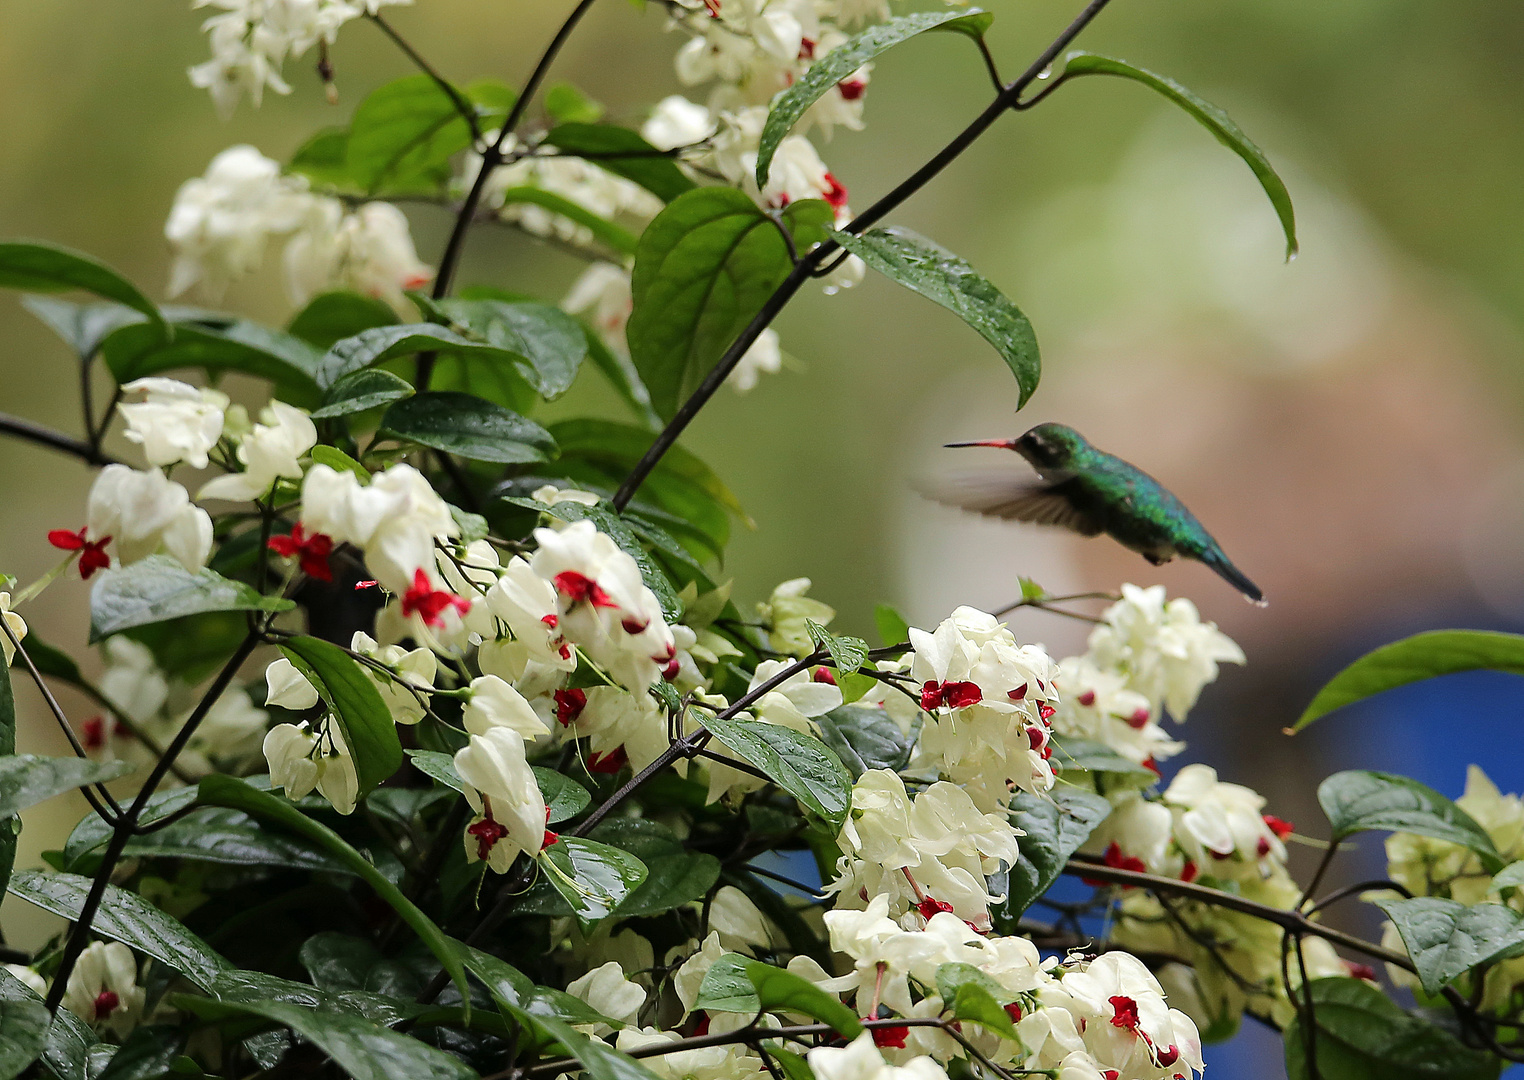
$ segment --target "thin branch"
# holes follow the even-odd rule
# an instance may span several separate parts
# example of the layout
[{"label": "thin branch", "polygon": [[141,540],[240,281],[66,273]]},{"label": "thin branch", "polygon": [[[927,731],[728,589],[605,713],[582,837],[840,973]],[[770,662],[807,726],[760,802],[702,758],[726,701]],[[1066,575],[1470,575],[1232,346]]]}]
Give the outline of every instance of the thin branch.
[{"label": "thin branch", "polygon": [[1340,847],[1339,839],[1333,839],[1325,850],[1310,881],[1302,893],[1295,907],[1298,911],[1302,910],[1311,896],[1317,889],[1330,866]]},{"label": "thin branch", "polygon": [[0,433],[6,434],[80,458],[90,464],[100,466],[120,463],[117,459],[104,453],[87,442],[24,419],[0,412]]},{"label": "thin branch", "polygon": [[471,132],[473,143],[480,140],[482,135],[475,107],[392,27],[379,13],[371,13],[367,17],[383,31],[415,65],[437,85],[450,99],[456,110],[466,122]]},{"label": "thin branch", "polygon": [[[1070,594],[1059,596],[1045,596],[1030,598],[1023,598],[1006,605],[992,612],[997,618],[1025,607],[1040,607],[1045,604],[1066,603],[1084,600],[1105,600],[1116,602],[1122,598],[1117,594],[1101,591]],[[1066,612],[1057,612],[1061,614],[1070,614]]]},{"label": "thin branch", "polygon": [[976,35],[976,41],[990,78],[997,93],[1003,92],[1004,84],[999,72],[997,64],[983,34]]}]

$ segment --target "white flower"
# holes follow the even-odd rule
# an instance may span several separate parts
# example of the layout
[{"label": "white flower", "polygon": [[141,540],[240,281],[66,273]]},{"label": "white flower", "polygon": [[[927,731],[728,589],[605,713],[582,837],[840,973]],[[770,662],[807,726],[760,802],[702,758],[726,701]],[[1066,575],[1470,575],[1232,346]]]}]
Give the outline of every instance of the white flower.
[{"label": "white flower", "polygon": [[96,1031],[107,1031],[124,1038],[140,1021],[146,995],[144,989],[136,984],[137,966],[131,950],[119,942],[94,942],[82,952],[69,976],[62,1004]]},{"label": "white flower", "polygon": [[641,128],[641,133],[648,143],[660,150],[672,150],[701,142],[714,134],[716,126],[709,109],[678,95],[670,95],[657,103],[650,116]]},{"label": "white flower", "polygon": [[418,288],[432,280],[433,270],[418,259],[407,218],[394,204],[373,201],[347,213],[337,199],[322,199],[311,206],[302,227],[291,237],[284,254],[288,291],[294,304],[303,304],[322,291],[348,289],[381,299],[400,311],[411,310],[404,293]]},{"label": "white flower", "polygon": [[536,855],[544,845],[547,812],[542,793],[526,759],[522,735],[508,726],[493,726],[481,734],[472,734],[468,745],[456,753],[453,764],[468,787],[465,797],[479,816],[466,828],[465,843],[469,861],[486,861],[493,871],[505,874],[520,851]]},{"label": "white flower", "polygon": [[1190,857],[1200,862],[1211,856],[1222,858],[1236,854],[1251,864],[1268,857],[1277,863],[1285,863],[1286,852],[1279,836],[1269,827],[1263,814],[1264,797],[1244,786],[1218,781],[1215,769],[1196,763],[1183,767],[1163,794],[1162,801],[1177,812],[1176,840]]},{"label": "white flower", "polygon": [[638,771],[657,759],[668,747],[666,716],[660,705],[648,693],[633,694],[619,687],[601,686],[582,691],[563,691],[557,694],[558,714],[575,737],[588,737],[589,768],[611,768],[623,761]]},{"label": "white flower", "polygon": [[519,691],[497,676],[489,674],[473,680],[470,685],[470,697],[463,711],[462,722],[467,731],[474,735],[482,735],[495,728],[503,727],[513,730],[524,739],[533,741],[551,731]]},{"label": "white flower", "polygon": [[[636,1022],[640,1008],[646,1002],[647,994],[642,987],[626,978],[619,962],[611,960],[570,983],[567,987],[567,992],[585,1002],[600,1013],[623,1024],[632,1024]],[[606,1025],[599,1025],[607,1031]]]},{"label": "white flower", "polygon": [[[766,1080],[768,1074],[762,1062],[750,1048],[741,1044],[697,1048],[644,1058],[641,1064],[661,1080]],[[619,1032],[616,1039],[617,1049],[628,1053],[674,1041],[681,1037],[677,1031],[627,1027]]]},{"label": "white flower", "polygon": [[[542,152],[493,169],[483,191],[483,205],[496,211],[502,220],[514,222],[530,234],[553,237],[585,247],[595,242],[590,228],[533,202],[507,200],[512,189],[532,186],[570,201],[602,218],[613,219],[625,214],[648,220],[662,209],[661,200],[630,180],[619,177],[583,159]],[[483,164],[479,154],[466,153],[459,185],[469,189]],[[502,147],[507,154],[522,148],[512,136]]]},{"label": "white flower", "polygon": [[543,485],[532,492],[532,498],[548,507],[553,507],[563,502],[570,502],[586,506],[596,506],[602,499],[595,493],[574,488],[559,488],[553,485]]},{"label": "white flower", "polygon": [[6,972],[29,988],[40,997],[45,997],[47,989],[47,982],[43,977],[30,967],[20,964],[8,963],[3,966]]},{"label": "white flower", "polygon": [[[841,706],[843,700],[841,690],[834,682],[815,680],[809,671],[802,671],[793,675],[757,700],[752,706],[757,718],[765,722],[787,727],[805,734],[818,734],[818,727],[809,721]],[[748,692],[755,691],[790,665],[782,661],[769,660],[758,664],[748,687]]]},{"label": "white flower", "polygon": [[782,355],[779,336],[775,330],[769,328],[763,330],[743,355],[727,377],[726,382],[738,393],[746,393],[755,388],[762,374],[777,374],[782,368]]},{"label": "white flower", "polygon": [[231,690],[221,695],[208,711],[188,743],[189,749],[200,755],[220,760],[235,760],[258,751],[269,720],[268,714],[254,704],[243,690]]},{"label": "white flower", "polygon": [[915,1057],[901,1066],[891,1066],[885,1061],[870,1032],[864,1032],[846,1046],[840,1048],[827,1046],[812,1048],[807,1055],[808,1062],[818,1080],[946,1080],[947,1075],[944,1069],[931,1058],[926,1056]]},{"label": "white flower", "polygon": [[431,650],[423,647],[407,650],[397,645],[382,646],[362,631],[355,631],[351,643],[352,650],[386,665],[393,672],[389,678],[366,665],[366,670],[374,682],[394,721],[403,724],[417,724],[426,713],[425,705],[408,686],[424,691],[432,689],[438,666],[437,658]]},{"label": "white flower", "polygon": [[592,263],[575,282],[560,305],[571,314],[588,313],[591,321],[605,343],[613,350],[626,356],[628,352],[625,330],[633,305],[630,272],[622,266],[600,261]]},{"label": "white flower", "polygon": [[702,944],[678,968],[673,977],[673,988],[683,1006],[685,1015],[693,1009],[702,983],[710,968],[726,951],[720,943],[718,932],[711,931]]},{"label": "white flower", "polygon": [[265,704],[299,712],[316,706],[319,700],[319,693],[309,680],[284,656],[270,663],[266,670],[267,693]]},{"label": "white flower", "polygon": [[1096,664],[1126,672],[1129,686],[1148,698],[1154,712],[1163,704],[1177,721],[1183,721],[1205,685],[1217,679],[1219,662],[1245,663],[1243,651],[1213,624],[1201,622],[1196,607],[1188,600],[1180,597],[1166,603],[1163,585],[1144,589],[1124,583],[1123,599],[1105,611],[1106,623],[1093,632],[1088,645]]},{"label": "white flower", "polygon": [[807,630],[806,620],[825,626],[835,617],[835,610],[822,602],[806,596],[812,584],[809,578],[796,578],[779,584],[773,591],[767,602],[757,605],[758,618],[769,627],[769,645],[777,651],[803,657],[814,651],[815,645]]},{"label": "white flower", "polygon": [[129,720],[145,722],[157,717],[168,699],[169,685],[152,652],[147,646],[121,635],[106,639],[102,647],[107,662],[99,683],[102,694],[121,710]]},{"label": "white flower", "polygon": [[142,392],[145,396],[141,402],[124,402],[118,407],[128,428],[125,433],[128,440],[141,444],[150,466],[168,466],[182,461],[198,469],[208,465],[208,453],[221,436],[229,399],[219,391],[197,388],[173,379],[152,377],[131,381],[121,388],[126,393]]},{"label": "white flower", "polygon": [[412,587],[419,569],[431,574],[436,570],[435,541],[447,539],[459,533],[447,504],[439,497],[425,477],[410,465],[397,464],[374,476],[369,485],[361,486],[355,474],[319,464],[309,468],[302,488],[303,520],[310,530],[330,535],[335,544],[351,543],[365,552],[367,566],[385,588],[400,595]]},{"label": "white flower", "polygon": [[281,176],[281,165],[250,146],[238,145],[216,155],[203,177],[187,180],[178,190],[164,231],[175,257],[168,291],[174,297],[195,286],[210,299],[219,299],[229,283],[259,268],[269,237],[294,229],[308,209],[313,198],[303,178]]},{"label": "white flower", "polygon": [[297,800],[317,789],[341,815],[352,813],[358,800],[358,776],[352,757],[336,722],[330,719],[318,734],[292,724],[280,724],[271,729],[264,740],[263,751],[269,767],[271,786],[283,788],[288,798]]},{"label": "white flower", "polygon": [[316,427],[305,411],[273,399],[261,413],[261,421],[240,441],[237,456],[246,466],[245,471],[216,478],[204,485],[198,494],[199,498],[225,499],[231,501],[253,501],[267,494],[278,478],[299,480],[303,477],[300,458],[309,452],[317,442]]},{"label": "white flower", "polygon": [[118,559],[124,564],[134,563],[162,549],[193,573],[204,566],[210,553],[212,538],[211,518],[192,503],[184,487],[168,479],[158,468],[138,472],[118,463],[105,467],[92,486],[87,505],[87,533],[96,539],[114,539]]},{"label": "white flower", "polygon": [[[1202,1067],[1199,1034],[1187,1015],[1167,1007],[1160,984],[1139,959],[1125,952],[1111,951],[1077,969],[1065,972],[1061,978],[1063,995],[1069,997],[1068,1009],[1084,1022],[1080,1025],[1089,1054],[1104,1067],[1120,1070],[1123,1075],[1164,1076],[1187,1070],[1199,1073]],[[1059,995],[1051,992],[1042,998],[1048,1007]]]},{"label": "white flower", "polygon": [[1137,764],[1163,761],[1183,751],[1185,744],[1171,739],[1161,726],[1148,698],[1127,686],[1127,678],[1122,672],[1100,667],[1088,655],[1062,660],[1054,681],[1061,694],[1054,704],[1053,729],[1057,734],[1101,743]]},{"label": "white flower", "polygon": [[575,653],[560,631],[558,601],[555,585],[536,573],[524,556],[514,556],[503,569],[503,573],[486,593],[485,602],[492,614],[506,623],[514,638],[524,644],[533,658],[543,664],[565,671],[573,670],[576,665]]},{"label": "white flower", "polygon": [[728,951],[754,955],[757,948],[770,948],[772,936],[765,918],[753,902],[737,887],[726,885],[717,890],[712,899],[709,914],[711,928],[720,935],[721,945]]},{"label": "white flower", "polygon": [[11,634],[0,633],[0,650],[8,668],[14,660],[16,646],[11,639],[13,634],[16,643],[24,640],[28,631],[27,625],[20,615],[11,610],[12,598],[10,592],[0,592],[0,615]]}]

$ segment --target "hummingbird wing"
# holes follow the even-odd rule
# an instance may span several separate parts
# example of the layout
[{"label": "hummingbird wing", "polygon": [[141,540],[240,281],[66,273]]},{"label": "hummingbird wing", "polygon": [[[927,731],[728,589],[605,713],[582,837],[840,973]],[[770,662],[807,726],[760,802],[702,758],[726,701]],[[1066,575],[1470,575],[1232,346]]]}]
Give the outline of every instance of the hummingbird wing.
[{"label": "hummingbird wing", "polygon": [[1097,516],[1076,507],[1074,480],[1067,478],[1052,484],[1037,481],[1012,478],[1008,473],[979,472],[946,475],[917,485],[922,495],[941,504],[970,511],[988,517],[1062,527],[1085,536],[1094,536],[1103,532],[1104,524]]}]

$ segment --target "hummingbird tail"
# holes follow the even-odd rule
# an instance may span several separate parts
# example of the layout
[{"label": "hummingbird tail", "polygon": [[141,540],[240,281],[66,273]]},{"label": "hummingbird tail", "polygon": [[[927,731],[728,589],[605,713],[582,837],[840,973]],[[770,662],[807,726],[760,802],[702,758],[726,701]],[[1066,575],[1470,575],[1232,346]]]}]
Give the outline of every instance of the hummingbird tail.
[{"label": "hummingbird tail", "polygon": [[1266,606],[1267,602],[1261,589],[1220,552],[1216,550],[1202,560],[1221,577],[1236,588],[1249,601],[1258,606]]}]

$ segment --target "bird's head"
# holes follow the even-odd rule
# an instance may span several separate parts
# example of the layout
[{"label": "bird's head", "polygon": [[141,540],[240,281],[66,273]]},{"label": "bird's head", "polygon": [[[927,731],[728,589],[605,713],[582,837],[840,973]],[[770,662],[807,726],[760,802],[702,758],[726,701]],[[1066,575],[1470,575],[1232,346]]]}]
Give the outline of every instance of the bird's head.
[{"label": "bird's head", "polygon": [[1045,423],[1035,427],[1016,439],[1004,440],[986,440],[946,444],[950,447],[986,446],[1014,450],[1040,471],[1062,468],[1068,465],[1075,453],[1085,445],[1085,440],[1077,431],[1065,425],[1054,423]]}]

